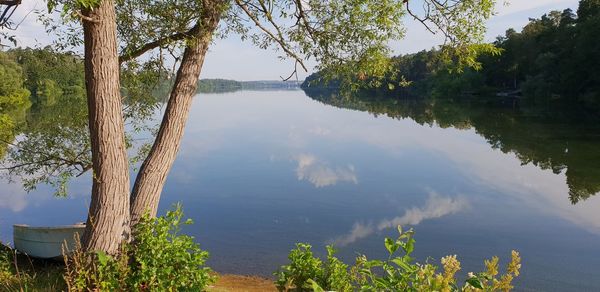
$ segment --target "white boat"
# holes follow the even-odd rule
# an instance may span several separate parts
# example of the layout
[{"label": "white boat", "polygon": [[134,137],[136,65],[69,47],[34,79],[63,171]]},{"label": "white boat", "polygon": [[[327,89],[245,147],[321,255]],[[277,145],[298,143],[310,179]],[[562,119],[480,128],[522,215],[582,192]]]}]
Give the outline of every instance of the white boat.
[{"label": "white boat", "polygon": [[85,228],[85,224],[80,224],[64,226],[46,227],[35,227],[17,224],[13,226],[13,231],[14,245],[15,249],[29,256],[39,258],[59,258],[63,256],[63,243],[70,251],[74,250],[76,241],[80,239]]}]

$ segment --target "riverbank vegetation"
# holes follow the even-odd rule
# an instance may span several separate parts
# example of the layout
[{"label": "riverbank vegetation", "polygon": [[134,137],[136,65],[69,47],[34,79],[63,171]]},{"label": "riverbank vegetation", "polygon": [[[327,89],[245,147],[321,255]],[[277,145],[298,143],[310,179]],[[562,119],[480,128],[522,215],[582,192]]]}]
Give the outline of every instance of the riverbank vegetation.
[{"label": "riverbank vegetation", "polygon": [[[433,264],[430,259],[424,264],[418,264],[412,256],[415,246],[414,231],[403,232],[399,228],[399,235],[396,239],[386,238],[384,244],[389,256],[383,260],[372,260],[363,255],[357,256],[355,265],[351,266],[336,258],[334,246],[328,246],[326,258],[322,259],[313,254],[311,245],[300,243],[289,253],[290,264],[282,266],[275,274],[276,278],[274,284],[269,284],[262,278],[226,275],[219,285],[213,285],[219,276],[204,265],[209,253],[201,250],[193,238],[180,233],[182,225],[192,224],[189,220],[183,220],[182,208],[178,207],[161,218],[152,219],[147,216],[135,228],[136,241],[124,244],[119,254],[111,256],[99,251],[91,253],[83,251],[80,246],[66,257],[64,264],[30,259],[3,245],[0,254],[0,288],[10,291],[229,291],[271,291],[276,287],[280,291],[336,291],[340,292],[357,291],[509,291],[514,288],[512,282],[520,274],[521,260],[519,253],[512,251],[510,260],[503,275],[499,266],[499,258],[495,256],[485,262],[486,271],[478,273],[469,273],[465,276],[458,276],[461,266],[456,255],[440,258],[441,266]],[[457,279],[467,279],[462,283]]]},{"label": "riverbank vegetation", "polygon": [[173,211],[169,211],[165,216],[156,218],[145,215],[142,219],[134,228],[133,233],[135,240],[122,245],[120,253],[112,256],[100,251],[86,252],[80,246],[74,251],[65,251],[72,255],[65,258],[66,268],[64,277],[69,291],[87,291],[91,290],[108,291],[122,290],[131,291],[202,291],[215,280],[205,262],[208,257],[208,252],[201,250],[198,243],[191,237],[181,233],[182,226],[192,224],[191,220],[184,220],[181,207],[177,206]]},{"label": "riverbank vegetation", "polygon": [[[469,273],[463,277],[458,276],[461,267],[456,255],[440,258],[441,267],[433,264],[429,258],[425,264],[416,263],[413,254],[416,243],[412,229],[404,232],[398,227],[399,236],[395,239],[385,238],[384,244],[389,258],[381,260],[368,259],[365,255],[359,255],[352,267],[336,258],[334,246],[327,246],[327,256],[323,259],[316,257],[310,244],[300,243],[289,253],[290,264],[282,266],[275,274],[277,280],[271,285],[255,277],[228,276],[218,285],[213,285],[218,276],[205,265],[209,253],[202,250],[194,238],[181,233],[182,226],[192,224],[191,220],[184,219],[181,205],[177,206],[162,217],[152,218],[147,215],[134,228],[135,241],[124,243],[118,255],[108,255],[101,251],[88,252],[83,250],[79,243],[74,250],[64,250],[64,262],[57,262],[31,259],[2,244],[0,251],[0,288],[9,291],[268,291],[276,287],[280,291],[337,291],[341,292],[356,291],[509,291],[513,289],[512,281],[520,274],[521,262],[519,252],[512,251],[510,261],[502,275],[499,266],[499,257],[493,257],[485,262],[486,271],[478,273]],[[461,278],[466,279],[464,283],[458,283]]]},{"label": "riverbank vegetation", "polygon": [[152,218],[146,215],[133,231],[136,241],[124,243],[119,254],[110,256],[101,251],[87,252],[82,249],[80,243],[75,250],[65,250],[64,264],[39,260],[32,260],[3,245],[0,254],[0,288],[17,291],[167,291],[202,291],[216,280],[215,274],[204,264],[209,254],[200,248],[198,243],[191,237],[181,233],[181,228],[185,225],[190,225],[193,221],[183,219],[182,207],[178,206],[162,217]]},{"label": "riverbank vegetation", "polygon": [[65,291],[66,287],[64,279],[64,270],[62,266],[54,263],[36,259],[32,259],[18,253],[9,247],[0,242],[0,291],[40,291],[42,292]]},{"label": "riverbank vegetation", "polygon": [[462,269],[456,255],[447,256],[440,259],[441,268],[434,264],[428,262],[424,264],[416,263],[412,256],[415,246],[414,232],[410,230],[403,233],[398,226],[399,235],[396,239],[385,238],[385,247],[388,252],[388,258],[384,260],[370,260],[364,255],[359,255],[356,259],[356,263],[351,267],[335,257],[335,250],[333,246],[327,246],[327,256],[325,262],[312,254],[311,245],[300,243],[288,256],[290,263],[281,267],[279,271],[275,273],[277,279],[276,283],[280,291],[313,291],[317,292],[330,291],[348,292],[353,291],[508,291],[513,290],[512,280],[520,274],[521,260],[518,252],[512,250],[511,259],[504,274],[500,274],[498,256],[485,261],[486,271],[477,273],[469,272],[463,285],[457,281],[457,273]]}]

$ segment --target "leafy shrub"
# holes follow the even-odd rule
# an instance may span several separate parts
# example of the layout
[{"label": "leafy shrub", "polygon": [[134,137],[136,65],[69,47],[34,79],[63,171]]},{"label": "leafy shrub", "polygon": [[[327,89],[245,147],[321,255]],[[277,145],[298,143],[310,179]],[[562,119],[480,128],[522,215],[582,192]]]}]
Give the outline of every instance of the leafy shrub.
[{"label": "leafy shrub", "polygon": [[329,245],[331,246],[327,246],[327,264],[325,267],[324,279],[321,280],[320,286],[325,287],[329,290],[341,291],[352,291],[351,277],[348,273],[348,266],[340,260],[334,256],[335,252],[336,252],[333,246]]},{"label": "leafy shrub", "polygon": [[295,248],[289,254],[290,265],[282,266],[278,272],[274,273],[277,277],[276,285],[280,291],[287,291],[296,286],[296,291],[309,291],[316,287],[322,287],[327,290],[344,291],[352,291],[350,275],[348,273],[348,266],[334,256],[336,250],[331,246],[327,246],[327,260],[325,263],[320,259],[314,256],[310,244],[298,243]]},{"label": "leafy shrub", "polygon": [[166,216],[153,219],[148,216],[144,217],[134,230],[135,243],[131,250],[134,270],[131,279],[134,287],[147,287],[151,290],[166,291],[172,287],[195,291],[200,291],[214,279],[210,274],[211,270],[204,265],[210,253],[200,249],[199,245],[195,243],[193,237],[180,234],[182,224],[187,225],[194,224],[190,218],[182,222],[183,214],[179,205],[175,211],[168,212]]},{"label": "leafy shrub", "polygon": [[290,261],[290,265],[284,266],[277,272],[275,274],[278,278],[275,284],[279,287],[287,287],[292,285],[301,289],[310,287],[308,281],[309,279],[318,280],[322,278],[324,273],[321,259],[314,257],[311,245],[303,243],[298,243],[295,249],[291,250],[290,254],[287,256]]},{"label": "leafy shrub", "polygon": [[82,250],[79,242],[77,242],[76,249],[67,256],[65,256],[65,261],[66,265],[64,277],[69,291],[113,291],[122,289],[122,287],[127,287],[128,282],[127,280],[130,276],[130,268],[128,265],[128,254],[124,252],[120,255],[116,257],[111,257],[100,251],[87,253]]},{"label": "leafy shrub", "polygon": [[0,282],[4,282],[11,278],[13,274],[13,270],[12,257],[11,250],[2,243],[0,241]]},{"label": "leafy shrub", "polygon": [[135,242],[124,244],[121,253],[115,257],[107,255],[102,252],[88,253],[82,252],[80,246],[66,261],[65,279],[70,291],[183,291],[201,291],[214,280],[210,269],[204,266],[209,253],[201,250],[198,244],[193,241],[193,237],[180,234],[182,224],[187,225],[192,224],[191,220],[182,221],[183,214],[179,205],[174,211],[169,211],[164,217],[152,218],[146,216],[134,227],[133,231]]},{"label": "leafy shrub", "polygon": [[327,264],[324,268],[320,259],[314,257],[308,244],[297,244],[297,248],[291,251],[289,257],[291,265],[282,266],[279,272],[275,274],[278,278],[276,284],[281,291],[323,291],[327,290],[344,291],[449,291],[510,291],[513,287],[511,283],[514,278],[518,276],[521,265],[519,253],[512,250],[511,259],[504,275],[499,275],[498,266],[498,256],[485,261],[486,271],[475,274],[470,272],[464,284],[459,286],[456,279],[456,273],[462,268],[455,254],[441,258],[441,272],[438,267],[430,263],[422,264],[416,263],[411,256],[414,250],[415,241],[413,237],[414,233],[411,229],[405,233],[398,227],[399,234],[398,239],[386,238],[384,243],[389,255],[388,260],[369,260],[365,255],[357,256],[355,265],[350,268],[333,256],[333,248],[328,246],[328,259]]}]

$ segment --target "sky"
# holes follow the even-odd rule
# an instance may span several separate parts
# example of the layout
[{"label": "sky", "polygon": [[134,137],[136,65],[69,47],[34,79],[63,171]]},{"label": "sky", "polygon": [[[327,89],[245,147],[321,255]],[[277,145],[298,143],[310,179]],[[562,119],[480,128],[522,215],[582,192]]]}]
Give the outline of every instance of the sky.
[{"label": "sky", "polygon": [[[237,36],[232,36],[226,39],[218,40],[209,50],[204,66],[201,78],[220,78],[240,80],[280,80],[282,76],[288,76],[293,70],[294,62],[289,60],[279,60],[277,51],[269,50],[262,50],[247,42],[242,42]],[[562,10],[570,7],[576,11],[578,0],[511,0],[506,6],[503,1],[499,0],[496,15],[488,21],[488,30],[485,41],[492,41],[499,35],[503,35],[507,28],[513,28],[520,30],[528,21],[530,17],[538,17],[552,10]],[[43,25],[36,20],[37,16],[30,11],[37,9],[45,10],[45,2],[41,0],[23,0],[23,4],[19,6],[12,19],[16,22],[22,22],[15,32],[19,45],[32,47],[49,45],[53,38],[46,33]],[[390,43],[395,55],[411,53],[432,48],[442,43],[443,39],[438,35],[431,34],[420,23],[407,19],[405,20],[406,35],[403,40]],[[314,63],[309,63],[309,72],[298,71],[298,78],[302,80],[313,71]]]}]

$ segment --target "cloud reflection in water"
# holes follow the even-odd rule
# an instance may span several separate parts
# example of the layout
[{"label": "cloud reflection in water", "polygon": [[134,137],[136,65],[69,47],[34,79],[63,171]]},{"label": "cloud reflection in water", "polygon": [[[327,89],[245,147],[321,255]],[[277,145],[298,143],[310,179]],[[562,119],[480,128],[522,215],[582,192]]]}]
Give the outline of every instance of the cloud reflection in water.
[{"label": "cloud reflection in water", "polygon": [[385,219],[376,224],[371,223],[365,224],[356,222],[353,226],[351,231],[347,234],[339,237],[333,240],[336,245],[343,246],[350,244],[358,240],[369,236],[378,231],[398,226],[411,225],[417,225],[423,221],[429,219],[439,218],[445,216],[457,213],[469,207],[467,200],[462,197],[453,198],[449,197],[443,197],[434,192],[431,192],[425,206],[421,208],[414,207],[405,211],[404,215],[389,219]]},{"label": "cloud reflection in water", "polygon": [[313,184],[317,188],[329,186],[337,184],[339,182],[351,182],[357,185],[358,181],[354,166],[350,165],[332,168],[325,162],[311,154],[300,154],[293,158],[298,164],[296,169],[296,173],[298,180],[306,180]]},{"label": "cloud reflection in water", "polygon": [[19,212],[26,208],[28,204],[26,195],[27,195],[19,181],[18,183],[3,183],[2,188],[0,188],[0,209],[5,208],[9,209],[13,212]]}]

